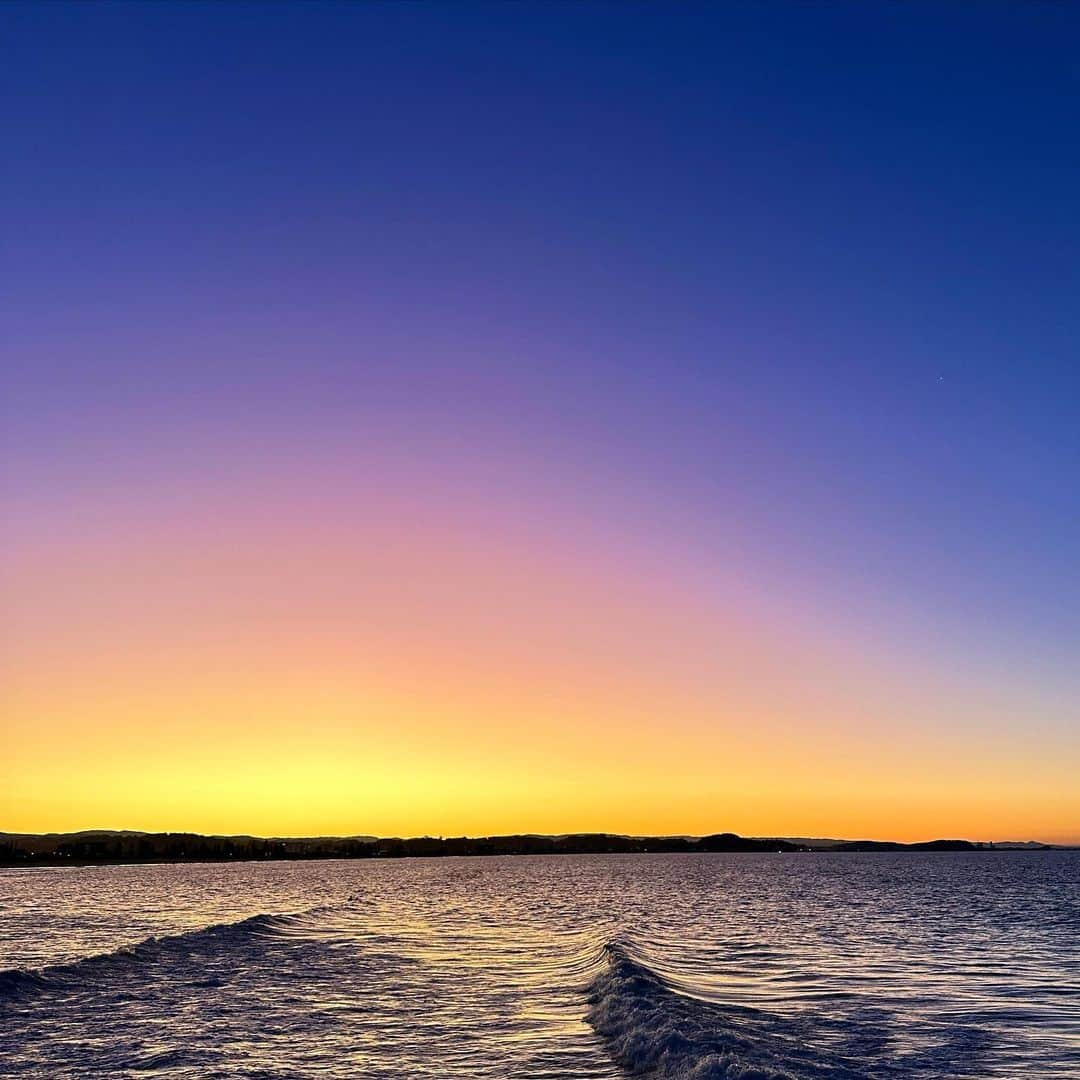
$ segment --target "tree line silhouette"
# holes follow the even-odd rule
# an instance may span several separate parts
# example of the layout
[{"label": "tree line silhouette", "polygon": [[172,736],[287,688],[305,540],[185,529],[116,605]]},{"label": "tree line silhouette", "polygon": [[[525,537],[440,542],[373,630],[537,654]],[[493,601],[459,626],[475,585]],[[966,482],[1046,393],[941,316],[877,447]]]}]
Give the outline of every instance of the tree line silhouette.
[{"label": "tree line silhouette", "polygon": [[[745,838],[731,832],[699,837],[637,837],[593,833],[551,836],[521,834],[485,837],[449,837],[383,838],[359,837],[274,838],[206,836],[192,833],[151,833],[97,831],[68,834],[0,834],[0,866],[104,864],[108,863],[203,862],[467,856],[727,852],[807,852],[814,848],[782,839]],[[962,840],[942,840],[914,844],[868,841],[843,842],[824,849],[837,851],[976,850],[985,846]]]}]

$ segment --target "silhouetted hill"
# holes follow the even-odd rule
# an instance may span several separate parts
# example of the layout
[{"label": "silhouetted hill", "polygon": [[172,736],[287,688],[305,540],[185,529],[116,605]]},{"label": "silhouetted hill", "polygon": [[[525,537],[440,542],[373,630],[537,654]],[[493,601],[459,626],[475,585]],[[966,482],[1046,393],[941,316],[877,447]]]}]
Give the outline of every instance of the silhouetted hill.
[{"label": "silhouetted hill", "polygon": [[744,838],[732,833],[723,833],[702,837],[696,844],[696,850],[708,852],[725,852],[748,851],[773,852],[794,852],[810,850],[805,846],[778,839]]},{"label": "silhouetted hill", "polygon": [[839,842],[827,850],[840,852],[859,852],[928,851],[971,851],[983,849],[984,845],[976,844],[970,841],[941,839],[933,841],[907,844],[902,843],[864,840]]}]

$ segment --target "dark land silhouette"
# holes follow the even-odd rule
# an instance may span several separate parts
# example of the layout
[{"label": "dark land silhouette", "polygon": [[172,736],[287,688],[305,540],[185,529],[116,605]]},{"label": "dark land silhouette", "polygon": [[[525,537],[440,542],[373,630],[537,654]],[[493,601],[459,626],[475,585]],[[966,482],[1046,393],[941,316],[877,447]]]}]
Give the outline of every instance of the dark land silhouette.
[{"label": "dark land silhouette", "polygon": [[[700,837],[639,837],[597,833],[552,836],[521,834],[485,837],[416,838],[338,837],[265,838],[246,836],[207,836],[190,833],[148,833],[129,831],[92,830],[72,833],[28,834],[0,833],[0,867],[163,862],[205,862],[466,856],[728,852],[824,852],[971,851],[996,849],[995,845],[961,840],[939,840],[909,844],[881,841],[825,841],[743,837],[729,832]],[[1048,849],[1051,844],[1002,844],[1002,848]]]}]

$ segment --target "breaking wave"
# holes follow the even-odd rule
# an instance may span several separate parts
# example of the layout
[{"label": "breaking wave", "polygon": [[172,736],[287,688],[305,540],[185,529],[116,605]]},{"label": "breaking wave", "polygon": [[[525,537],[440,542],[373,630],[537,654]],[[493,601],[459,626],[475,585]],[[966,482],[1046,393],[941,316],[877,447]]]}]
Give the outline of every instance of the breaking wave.
[{"label": "breaking wave", "polygon": [[930,1077],[969,1076],[992,1041],[985,1029],[970,1025],[927,1026],[921,1051],[903,1048],[887,1011],[778,1014],[742,1006],[720,1004],[697,997],[641,960],[631,943],[615,941],[604,946],[605,967],[590,986],[589,1023],[606,1042],[615,1060],[631,1074],[646,1074],[659,1080],[867,1080],[871,1077]]},{"label": "breaking wave", "polygon": [[798,1072],[793,1071],[791,1056],[798,1048],[788,1046],[787,1051],[768,1045],[759,1016],[750,1010],[722,1007],[703,1002],[675,989],[671,982],[649,967],[631,957],[627,944],[612,942],[604,947],[608,966],[593,983],[588,1020],[620,1063],[633,1073],[646,1073],[664,1080],[786,1080],[799,1076],[853,1076],[857,1074],[814,1065],[810,1073],[803,1062]]}]

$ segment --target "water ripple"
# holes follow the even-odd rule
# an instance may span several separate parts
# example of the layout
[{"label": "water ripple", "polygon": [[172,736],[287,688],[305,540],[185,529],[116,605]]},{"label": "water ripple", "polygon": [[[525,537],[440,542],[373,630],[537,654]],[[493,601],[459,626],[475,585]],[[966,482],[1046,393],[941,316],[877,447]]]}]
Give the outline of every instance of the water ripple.
[{"label": "water ripple", "polygon": [[0,874],[0,1075],[14,1077],[445,1077],[609,1078],[637,1073],[663,1078],[910,1078],[1073,1077],[1080,1075],[1080,934],[1077,853],[1009,855],[555,857],[85,868]]}]

